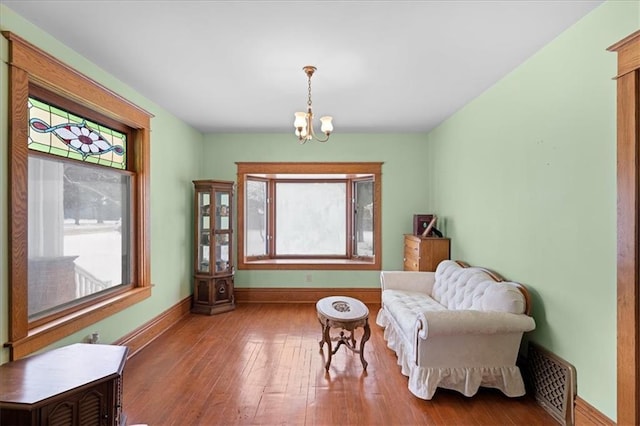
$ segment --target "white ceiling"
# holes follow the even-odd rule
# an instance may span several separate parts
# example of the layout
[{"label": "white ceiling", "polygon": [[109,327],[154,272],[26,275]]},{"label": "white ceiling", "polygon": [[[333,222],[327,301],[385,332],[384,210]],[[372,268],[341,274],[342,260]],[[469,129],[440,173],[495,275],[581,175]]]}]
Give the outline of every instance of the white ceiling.
[{"label": "white ceiling", "polygon": [[0,2],[167,110],[203,132],[293,132],[293,113],[306,108],[307,82],[302,67],[309,64],[319,67],[311,82],[315,115],[333,115],[335,132],[426,132],[484,91],[597,6],[603,0],[381,1],[125,1],[0,0]]}]

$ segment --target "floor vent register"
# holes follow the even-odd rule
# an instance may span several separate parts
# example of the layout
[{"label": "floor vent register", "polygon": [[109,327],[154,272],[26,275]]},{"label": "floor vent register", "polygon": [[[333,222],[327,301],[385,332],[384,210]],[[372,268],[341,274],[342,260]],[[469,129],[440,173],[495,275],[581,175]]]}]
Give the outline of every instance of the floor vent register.
[{"label": "floor vent register", "polygon": [[528,383],[538,403],[561,424],[571,426],[575,425],[575,402],[577,391],[576,371],[573,365],[537,344],[529,342],[526,362]]}]

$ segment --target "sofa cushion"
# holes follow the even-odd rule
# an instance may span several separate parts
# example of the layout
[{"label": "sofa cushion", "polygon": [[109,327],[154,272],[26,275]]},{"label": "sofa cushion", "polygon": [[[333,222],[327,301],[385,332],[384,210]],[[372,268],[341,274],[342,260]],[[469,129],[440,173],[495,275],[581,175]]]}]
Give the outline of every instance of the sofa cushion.
[{"label": "sofa cushion", "polygon": [[487,288],[482,299],[482,309],[488,311],[508,312],[511,313],[521,314],[525,313],[526,307],[526,302],[524,296],[518,288],[516,284],[508,282],[501,283],[497,283]]},{"label": "sofa cushion", "polygon": [[515,313],[519,314],[524,312],[526,304],[524,297],[513,283],[498,283],[483,269],[474,267],[462,268],[454,261],[443,261],[438,265],[435,275],[435,281],[431,297],[449,310],[484,310]]},{"label": "sofa cushion", "polygon": [[392,320],[397,324],[404,336],[408,341],[412,340],[418,314],[426,310],[433,311],[437,311],[446,310],[446,308],[424,293],[402,290],[394,290],[390,289],[382,291],[382,303],[392,317]]}]

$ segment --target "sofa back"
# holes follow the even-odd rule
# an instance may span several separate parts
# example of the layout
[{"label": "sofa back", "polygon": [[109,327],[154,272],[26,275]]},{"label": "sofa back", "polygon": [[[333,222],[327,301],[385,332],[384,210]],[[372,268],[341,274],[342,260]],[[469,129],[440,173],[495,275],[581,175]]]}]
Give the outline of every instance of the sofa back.
[{"label": "sofa back", "polygon": [[507,312],[518,314],[527,313],[527,301],[518,283],[501,281],[499,277],[482,268],[464,266],[454,261],[446,260],[440,263],[435,272],[435,282],[433,286],[431,297],[450,310],[473,310]]}]

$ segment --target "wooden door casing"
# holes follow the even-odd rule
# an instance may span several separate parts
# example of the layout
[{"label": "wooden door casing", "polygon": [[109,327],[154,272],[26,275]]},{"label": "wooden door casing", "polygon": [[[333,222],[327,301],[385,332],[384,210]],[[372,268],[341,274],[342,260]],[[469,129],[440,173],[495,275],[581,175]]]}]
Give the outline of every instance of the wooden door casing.
[{"label": "wooden door casing", "polygon": [[617,423],[621,425],[640,425],[640,294],[640,279],[639,275],[640,259],[639,237],[640,233],[640,170],[639,166],[640,146],[640,31],[637,31],[607,49],[618,53],[617,92],[617,295]]}]

